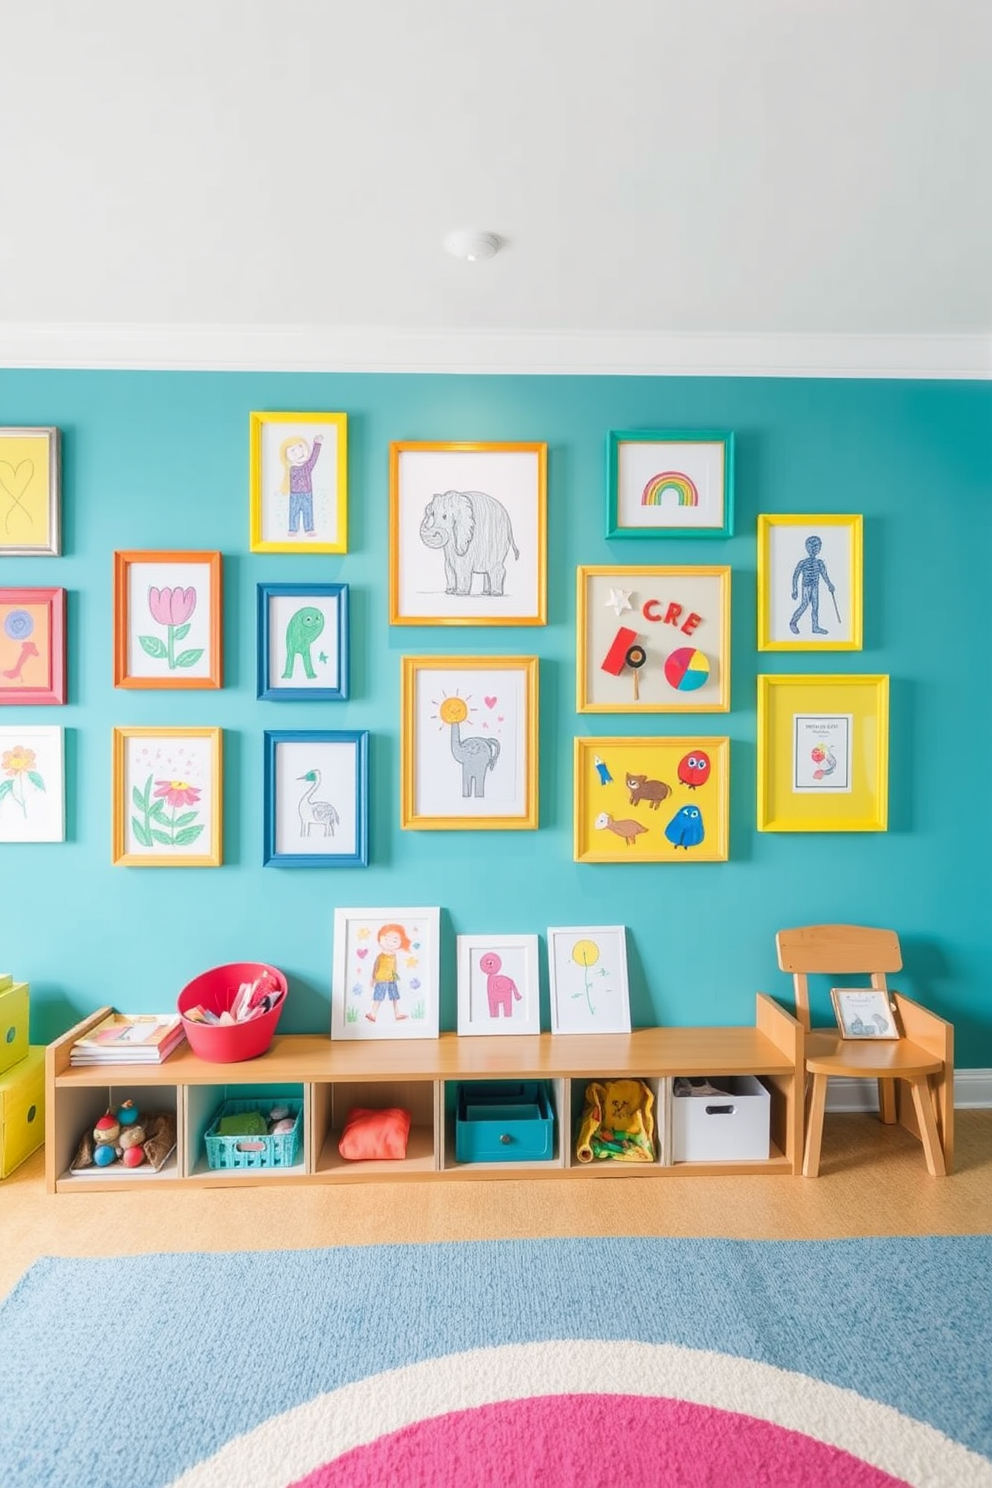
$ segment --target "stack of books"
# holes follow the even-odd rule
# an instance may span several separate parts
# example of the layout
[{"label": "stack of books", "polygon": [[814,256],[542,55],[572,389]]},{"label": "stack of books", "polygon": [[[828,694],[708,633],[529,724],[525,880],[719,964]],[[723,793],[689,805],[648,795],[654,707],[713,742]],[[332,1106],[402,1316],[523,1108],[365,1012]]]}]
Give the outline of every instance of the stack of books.
[{"label": "stack of books", "polygon": [[109,1014],[72,1045],[70,1052],[70,1065],[75,1066],[86,1065],[162,1063],[185,1038],[179,1013],[135,1015],[114,1012]]}]

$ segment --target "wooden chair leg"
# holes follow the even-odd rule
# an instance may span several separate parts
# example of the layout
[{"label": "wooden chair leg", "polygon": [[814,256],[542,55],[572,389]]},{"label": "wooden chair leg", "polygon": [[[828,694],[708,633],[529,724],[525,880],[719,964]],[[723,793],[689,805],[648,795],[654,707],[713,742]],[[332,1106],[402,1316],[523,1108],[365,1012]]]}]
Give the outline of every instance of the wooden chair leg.
[{"label": "wooden chair leg", "polygon": [[893,1124],[897,1121],[895,1086],[893,1078],[881,1078],[877,1079],[880,1121],[887,1124]]},{"label": "wooden chair leg", "polygon": [[813,1077],[803,1164],[803,1177],[818,1177],[828,1076],[815,1073]]},{"label": "wooden chair leg", "polygon": [[933,1176],[945,1176],[946,1170],[944,1156],[936,1123],[927,1076],[919,1076],[909,1081],[928,1171]]}]

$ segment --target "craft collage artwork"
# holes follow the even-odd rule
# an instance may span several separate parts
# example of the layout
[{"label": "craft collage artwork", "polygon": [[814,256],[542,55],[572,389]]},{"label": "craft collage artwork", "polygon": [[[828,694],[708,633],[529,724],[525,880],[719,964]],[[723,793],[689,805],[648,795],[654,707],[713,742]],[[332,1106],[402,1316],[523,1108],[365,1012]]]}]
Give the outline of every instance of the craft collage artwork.
[{"label": "craft collage artwork", "polygon": [[[393,442],[389,462],[389,616],[391,625],[523,627],[547,625],[547,446],[539,443]],[[535,655],[405,655],[401,662],[401,828],[408,830],[537,830],[539,661]],[[730,565],[603,565],[577,568],[576,713],[703,715],[731,711]],[[778,674],[758,677],[758,831],[877,831],[886,830],[888,677]],[[729,858],[730,739],[684,726],[677,735],[574,738],[574,859],[583,864],[716,862]],[[113,862],[123,866],[220,866],[223,860],[221,727],[114,727],[113,732]],[[219,551],[131,550],[114,553],[114,686],[122,690],[222,688],[222,559]],[[365,867],[369,861],[369,731],[272,729],[264,732],[264,864],[277,867]],[[862,518],[855,514],[758,515],[758,650],[857,651],[862,645]],[[265,412],[250,414],[250,551],[304,554],[347,553],[347,414]],[[734,530],[734,438],[726,431],[612,431],[607,438],[607,538],[730,538]],[[257,698],[264,703],[347,700],[349,693],[349,585],[339,582],[257,584]],[[58,705],[67,702],[65,589],[0,587],[0,705]],[[60,556],[60,457],[58,428],[2,428],[0,432],[0,556]],[[0,724],[0,843],[65,839],[63,729],[27,721]]]}]

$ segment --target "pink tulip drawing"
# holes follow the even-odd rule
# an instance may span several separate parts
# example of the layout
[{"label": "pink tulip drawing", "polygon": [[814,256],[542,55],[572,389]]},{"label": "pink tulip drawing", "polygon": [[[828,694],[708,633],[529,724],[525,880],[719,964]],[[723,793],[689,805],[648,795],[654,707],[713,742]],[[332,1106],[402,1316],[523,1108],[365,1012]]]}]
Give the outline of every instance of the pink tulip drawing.
[{"label": "pink tulip drawing", "polygon": [[150,586],[148,592],[148,607],[153,620],[166,628],[167,636],[166,642],[156,635],[139,635],[137,639],[146,654],[156,659],[165,659],[170,670],[192,667],[203,654],[203,648],[190,648],[176,654],[175,645],[187,635],[190,628],[189,621],[196,607],[197,595],[194,587]]},{"label": "pink tulip drawing", "polygon": [[166,587],[158,588],[154,586],[149,588],[148,601],[153,618],[160,624],[178,626],[190,618],[196,606],[196,590],[191,586],[184,590],[177,586],[172,588]]}]

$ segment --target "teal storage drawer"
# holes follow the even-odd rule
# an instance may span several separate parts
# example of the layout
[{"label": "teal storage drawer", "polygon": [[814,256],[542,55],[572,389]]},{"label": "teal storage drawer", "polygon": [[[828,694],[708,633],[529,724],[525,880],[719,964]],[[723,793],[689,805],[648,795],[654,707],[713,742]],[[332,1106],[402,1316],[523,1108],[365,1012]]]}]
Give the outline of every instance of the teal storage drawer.
[{"label": "teal storage drawer", "polygon": [[518,1082],[477,1082],[459,1085],[456,1118],[456,1159],[460,1162],[529,1161],[551,1160],[554,1152],[554,1116],[547,1089],[541,1081]]}]

